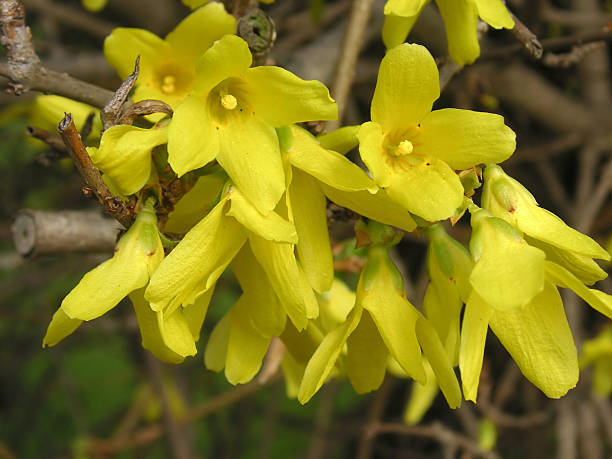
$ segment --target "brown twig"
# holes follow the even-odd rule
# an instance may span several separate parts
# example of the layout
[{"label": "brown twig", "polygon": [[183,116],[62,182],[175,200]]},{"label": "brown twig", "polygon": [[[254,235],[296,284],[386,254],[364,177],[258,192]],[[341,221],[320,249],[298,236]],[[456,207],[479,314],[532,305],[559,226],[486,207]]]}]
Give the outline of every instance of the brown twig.
[{"label": "brown twig", "polygon": [[[598,41],[612,41],[612,29],[608,28],[602,30],[588,31],[557,38],[543,39],[540,43],[544,51],[552,51],[564,49],[574,46]],[[498,47],[484,51],[479,59],[481,61],[489,59],[506,59],[511,56],[520,52],[526,48],[521,44],[516,44],[502,47]]]},{"label": "brown twig", "polygon": [[333,408],[335,396],[338,386],[337,380],[333,379],[326,384],[323,389],[314,423],[315,424],[308,451],[306,455],[306,459],[317,459],[326,457],[325,453],[327,446],[327,434],[331,423],[331,419],[333,415]]},{"label": "brown twig", "polygon": [[332,94],[338,105],[338,119],[328,123],[328,130],[332,130],[338,128],[341,124],[344,111],[346,109],[347,101],[355,74],[356,65],[364,40],[364,35],[372,7],[373,0],[354,0],[344,38],[332,89]]},{"label": "brown twig", "polygon": [[7,48],[7,63],[0,63],[0,75],[9,78],[8,90],[19,95],[29,90],[37,90],[45,93],[58,95],[78,100],[102,108],[113,96],[112,92],[61,73],[46,69],[41,65],[32,45],[30,31],[25,22],[25,15],[23,7],[18,0],[0,0],[0,24],[2,32],[2,44]]},{"label": "brown twig", "polygon": [[102,122],[103,130],[105,130],[112,126],[116,125],[124,104],[128,98],[130,92],[134,86],[139,74],[139,68],[140,56],[137,56],[134,67],[133,73],[126,78],[115,92],[111,99],[103,108],[100,115]]},{"label": "brown twig", "polygon": [[[254,394],[266,386],[281,379],[278,372],[275,377],[269,379],[264,383],[260,383],[255,381],[235,388],[223,393],[185,413],[186,414],[176,420],[179,426],[188,424],[205,417]],[[164,434],[165,430],[163,424],[157,423],[134,432],[129,437],[125,437],[118,440],[105,440],[89,439],[88,449],[99,454],[113,454],[125,450],[147,445],[153,442],[159,438]]]},{"label": "brown twig", "polygon": [[605,42],[601,41],[595,41],[597,42],[592,42],[581,45],[574,45],[570,51],[566,53],[555,54],[553,53],[546,53],[542,59],[542,63],[547,66],[552,67],[567,68],[580,62],[586,55],[595,50],[605,46]]},{"label": "brown twig", "polygon": [[95,195],[100,203],[108,214],[114,218],[128,229],[134,219],[133,208],[128,207],[121,199],[114,196],[110,191],[102,179],[101,174],[92,162],[78,133],[70,114],[67,114],[58,125],[58,131],[77,169],[87,185]]},{"label": "brown twig", "polygon": [[146,361],[152,381],[154,389],[159,399],[161,404],[165,429],[168,437],[171,454],[174,459],[188,459],[192,457],[189,446],[184,440],[176,420],[171,410],[170,404],[164,388],[161,363],[149,353],[145,351]]},{"label": "brown twig", "polygon": [[467,452],[475,457],[481,457],[489,459],[495,459],[499,457],[495,452],[489,451],[485,451],[474,441],[460,434],[438,422],[424,426],[410,426],[398,423],[381,423],[371,427],[371,431],[376,434],[391,433],[431,438],[436,440],[443,445],[449,445],[463,449]]},{"label": "brown twig", "polygon": [[357,459],[369,459],[372,455],[377,434],[381,432],[377,429],[382,425],[380,423],[388,400],[391,394],[391,390],[393,385],[393,378],[387,374],[382,384],[376,393],[370,406],[367,421],[363,428],[363,434],[360,439],[356,456]]},{"label": "brown twig", "polygon": [[63,141],[60,136],[56,134],[37,127],[29,126],[26,129],[26,134],[30,137],[38,139],[44,142],[48,145],[55,150],[59,152],[66,152],[66,148]]},{"label": "brown twig", "polygon": [[512,30],[513,35],[518,39],[533,58],[540,59],[543,53],[543,47],[535,34],[518,18],[514,14],[510,13],[515,24]]}]

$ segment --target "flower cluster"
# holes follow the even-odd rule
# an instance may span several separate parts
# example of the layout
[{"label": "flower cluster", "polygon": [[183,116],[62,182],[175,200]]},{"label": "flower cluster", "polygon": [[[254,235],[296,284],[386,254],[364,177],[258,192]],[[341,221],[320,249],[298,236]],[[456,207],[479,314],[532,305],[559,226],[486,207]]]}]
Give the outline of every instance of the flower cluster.
[{"label": "flower cluster", "polygon": [[[174,109],[173,116],[149,115],[137,125],[116,125],[104,130],[98,146],[87,150],[115,196],[138,203],[136,220],[119,241],[113,257],[85,275],[54,315],[43,343],[52,347],[86,321],[98,318],[128,296],[135,308],[144,347],[163,361],[176,363],[196,354],[199,337],[218,279],[229,266],[241,287],[242,295],[214,326],[203,353],[206,368],[224,372],[231,384],[248,382],[258,373],[273,337],[284,344],[283,370],[289,392],[305,404],[330,377],[346,375],[358,393],[378,389],[387,371],[426,385],[419,393],[431,401],[439,387],[452,408],[460,406],[462,395],[453,367],[459,365],[464,398],[475,401],[487,330],[491,328],[528,378],[550,397],[559,397],[577,382],[578,360],[557,287],[571,288],[597,310],[612,318],[611,296],[585,287],[606,276],[592,258],[609,259],[609,254],[590,238],[566,226],[559,218],[539,207],[530,193],[496,165],[514,153],[515,135],[500,115],[453,109],[431,110],[440,93],[436,63],[424,46],[403,44],[390,49],[382,60],[371,108],[371,121],[316,137],[295,123],[335,119],[338,110],[326,87],[318,81],[305,81],[280,67],[253,67],[248,44],[234,33],[235,21],[218,2],[196,10],[163,40],[144,30],[118,29],[105,41],[105,55],[121,76],[126,77],[136,56],[141,55],[141,73],[132,99],[160,99]],[[356,238],[365,249],[364,263],[354,292],[337,277],[328,229],[327,200],[357,213]],[[427,261],[430,282],[421,312],[406,299],[403,280],[388,252],[401,236],[418,228],[430,240]],[[472,235],[468,249],[447,234],[441,221],[460,218],[467,209],[471,214]],[[488,21],[501,14],[496,1],[463,2]],[[481,209],[468,198],[480,183],[463,179],[467,173],[476,178],[486,163]],[[367,171],[343,155],[356,145]],[[180,184],[179,200],[167,200],[168,183]],[[443,14],[456,14],[455,8],[437,0]],[[387,8],[395,8],[403,2],[390,0]],[[415,2],[415,15],[425,2]]]}]

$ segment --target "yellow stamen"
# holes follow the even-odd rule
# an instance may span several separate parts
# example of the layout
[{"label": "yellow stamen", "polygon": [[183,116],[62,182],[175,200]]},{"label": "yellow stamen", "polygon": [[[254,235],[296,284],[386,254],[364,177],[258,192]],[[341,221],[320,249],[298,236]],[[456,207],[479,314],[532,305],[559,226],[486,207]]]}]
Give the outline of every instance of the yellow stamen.
[{"label": "yellow stamen", "polygon": [[237,100],[234,96],[230,94],[225,94],[221,99],[221,104],[224,108],[228,110],[232,110],[236,108],[237,104]]},{"label": "yellow stamen", "polygon": [[170,75],[167,75],[162,78],[161,90],[165,93],[173,93],[175,90],[175,83],[176,81],[174,76]]},{"label": "yellow stamen", "polygon": [[399,156],[403,156],[411,154],[413,151],[413,143],[408,140],[404,140],[398,145],[396,153]]}]

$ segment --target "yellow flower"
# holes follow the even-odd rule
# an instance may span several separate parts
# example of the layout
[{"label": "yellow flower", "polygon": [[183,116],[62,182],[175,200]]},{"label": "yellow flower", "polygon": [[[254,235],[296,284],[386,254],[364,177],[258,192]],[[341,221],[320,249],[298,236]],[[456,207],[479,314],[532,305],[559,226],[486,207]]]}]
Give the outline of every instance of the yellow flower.
[{"label": "yellow flower", "polygon": [[195,64],[199,57],[217,40],[223,36],[235,32],[235,19],[226,12],[222,4],[213,2],[195,11],[186,18],[171,32],[163,39],[146,30],[130,28],[117,28],[106,39],[104,45],[104,54],[110,65],[115,68],[122,79],[126,78],[132,73],[136,57],[140,56],[140,71],[133,96],[134,101],[149,99],[162,100],[174,108],[186,97],[192,86],[195,74]]},{"label": "yellow flower", "polygon": [[136,193],[145,185],[152,171],[152,161],[151,154],[154,147],[167,143],[168,127],[157,125],[150,129],[139,128],[129,125],[116,125],[106,130],[102,136],[99,147],[88,147],[87,150],[93,162],[112,182],[116,191],[124,196]]},{"label": "yellow flower", "polygon": [[403,44],[388,51],[381,64],[371,109],[371,121],[362,125],[358,133],[360,154],[377,184],[387,191],[388,196],[409,211],[429,221],[442,220],[454,215],[463,202],[463,185],[454,170],[468,169],[481,163],[505,161],[515,149],[515,133],[505,125],[502,117],[494,114],[455,109],[444,109],[431,112],[432,104],[439,96],[438,70],[431,54],[423,46]]},{"label": "yellow flower", "polygon": [[304,81],[282,68],[269,66],[251,68],[252,57],[246,42],[239,37],[228,35],[215,42],[196,63],[197,70],[192,92],[176,110],[170,126],[168,143],[169,163],[179,176],[205,165],[215,159],[223,167],[239,190],[244,193],[261,213],[266,214],[274,209],[285,190],[285,180],[277,135],[274,128],[301,121],[334,119],[337,115],[337,108],[324,85],[317,81]]},{"label": "yellow flower", "polygon": [[[444,21],[450,57],[460,65],[470,64],[480,55],[480,49],[477,34],[477,21],[479,17],[494,28],[498,29],[505,28],[510,29],[514,27],[514,22],[502,0],[435,0]],[[385,22],[383,26],[383,40],[387,48],[391,48],[404,42],[420,13],[429,0],[388,0],[385,6]]]},{"label": "yellow flower", "polygon": [[307,364],[298,394],[301,403],[307,402],[329,377],[346,343],[347,348],[346,367],[348,377],[356,391],[360,393],[371,391],[379,387],[385,375],[388,360],[391,355],[400,365],[405,373],[422,383],[427,382],[421,354],[421,347],[430,362],[444,394],[453,409],[461,404],[460,390],[449,360],[435,330],[425,317],[406,300],[401,276],[388,254],[388,246],[398,241],[391,229],[371,221],[367,227],[362,226],[372,243],[368,256],[368,260],[361,274],[358,284],[355,305],[345,321],[325,336]]}]

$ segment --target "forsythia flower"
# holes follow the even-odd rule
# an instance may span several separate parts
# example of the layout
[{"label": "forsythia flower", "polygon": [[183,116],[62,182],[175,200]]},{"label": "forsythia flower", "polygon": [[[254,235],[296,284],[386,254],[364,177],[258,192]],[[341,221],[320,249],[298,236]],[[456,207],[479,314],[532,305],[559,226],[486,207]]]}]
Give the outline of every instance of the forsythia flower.
[{"label": "forsythia flower", "polygon": [[330,289],[334,276],[333,264],[328,231],[326,213],[326,197],[337,204],[350,209],[371,219],[409,231],[415,230],[416,224],[410,214],[388,198],[384,190],[380,190],[362,169],[337,152],[323,148],[317,139],[300,127],[290,126],[277,129],[283,154],[290,165],[286,170],[289,184],[287,193],[289,206],[298,235],[297,250],[300,261],[313,288],[320,293]]},{"label": "forsythia flower", "polygon": [[[502,0],[435,0],[444,21],[450,57],[460,65],[470,64],[480,55],[480,49],[477,34],[477,21],[479,17],[493,27],[497,29],[505,28],[510,29],[514,27],[514,22]],[[385,6],[385,22],[383,26],[383,41],[388,49],[403,43],[421,11],[430,0],[388,0]]]},{"label": "forsythia flower", "polygon": [[251,380],[259,370],[272,338],[281,334],[285,328],[287,315],[280,303],[265,273],[246,244],[231,263],[232,269],[244,292],[236,303],[216,325],[211,334],[205,350],[205,364],[208,369],[220,372],[224,367],[227,380],[233,384],[245,383]]},{"label": "forsythia flower", "polygon": [[444,109],[431,112],[433,102],[440,96],[438,70],[431,54],[421,45],[403,44],[388,51],[381,64],[371,108],[371,121],[362,125],[358,133],[360,154],[378,185],[387,191],[389,197],[411,212],[429,221],[443,220],[453,215],[463,202],[464,189],[459,178],[453,170],[468,169],[480,163],[505,161],[515,149],[515,133],[505,125],[502,117],[494,114],[455,109]]},{"label": "forsythia flower", "polygon": [[112,182],[116,191],[125,196],[138,192],[146,183],[152,171],[152,165],[151,152],[154,147],[167,143],[168,131],[167,126],[157,125],[150,129],[145,129],[127,125],[117,125],[109,128],[103,133],[99,147],[88,147],[87,150],[93,162]]},{"label": "forsythia flower", "polygon": [[[487,331],[489,326],[509,352],[525,376],[548,396],[554,398],[559,398],[575,385],[578,379],[578,366],[577,353],[559,293],[556,286],[571,288],[595,309],[612,318],[612,296],[596,290],[589,289],[569,271],[548,259],[543,251],[528,244],[517,230],[506,221],[492,215],[486,210],[478,209],[473,206],[471,210],[473,231],[470,247],[475,264],[470,277],[470,283],[473,288],[467,303],[463,321],[459,359],[464,397],[475,402]],[[566,240],[568,234],[576,238],[564,247],[587,245],[593,250],[597,244],[589,238],[576,232],[563,224],[567,235],[558,234],[558,240]]]},{"label": "forsythia flower", "polygon": [[324,85],[317,81],[304,81],[280,67],[264,66],[251,68],[252,57],[246,42],[240,38],[227,34],[206,51],[198,61],[196,74],[192,92],[177,108],[170,126],[168,143],[169,163],[179,176],[205,165],[215,159],[226,171],[238,189],[242,191],[261,213],[266,214],[275,208],[285,190],[285,180],[277,135],[274,128],[297,122],[312,120],[329,120],[337,117],[337,108]]},{"label": "forsythia flower", "polygon": [[488,165],[484,172],[485,182],[482,201],[483,207],[487,209],[494,215],[503,219],[524,233],[526,241],[542,250],[546,253],[546,258],[564,267],[586,284],[590,285],[607,277],[607,273],[601,269],[592,258],[597,258],[610,261],[610,254],[589,237],[569,227],[558,217],[545,209],[539,207],[533,195],[517,181],[505,174],[501,167],[494,165]]},{"label": "forsythia flower", "polygon": [[132,73],[136,57],[140,56],[140,70],[134,93],[132,97],[134,101],[149,99],[162,100],[174,108],[186,97],[192,86],[195,74],[195,64],[199,57],[217,40],[227,34],[234,34],[236,25],[233,16],[227,13],[221,3],[214,2],[199,9],[188,16],[171,32],[163,40],[156,35],[146,30],[130,28],[116,28],[106,39],[104,45],[104,54],[109,64],[115,69],[123,80]]},{"label": "forsythia flower", "polygon": [[394,357],[405,372],[422,383],[427,382],[421,354],[421,347],[429,360],[449,405],[454,408],[460,405],[461,399],[459,387],[446,353],[433,327],[405,298],[403,282],[400,274],[389,257],[387,245],[398,242],[389,228],[371,221],[367,228],[363,228],[372,242],[367,262],[361,274],[357,289],[355,304],[346,321],[325,336],[311,358],[305,370],[298,396],[301,403],[307,402],[328,378],[345,345],[347,349],[346,365],[348,377],[356,391],[360,393],[371,391],[379,387],[385,375],[388,357]]},{"label": "forsythia flower", "polygon": [[231,186],[217,205],[199,223],[194,226],[161,264],[153,276],[145,295],[154,310],[170,314],[180,306],[192,304],[199,296],[212,289],[216,281],[247,240],[256,258],[268,277],[287,314],[299,330],[307,325],[307,319],[316,317],[318,310],[314,294],[294,255],[294,245],[297,241],[297,235],[293,224],[274,211],[263,216],[237,189]]}]

